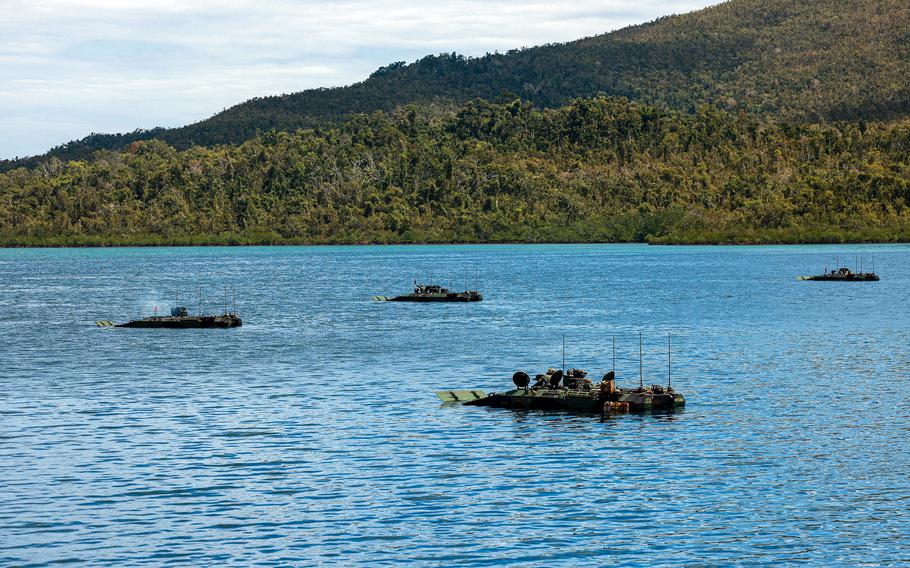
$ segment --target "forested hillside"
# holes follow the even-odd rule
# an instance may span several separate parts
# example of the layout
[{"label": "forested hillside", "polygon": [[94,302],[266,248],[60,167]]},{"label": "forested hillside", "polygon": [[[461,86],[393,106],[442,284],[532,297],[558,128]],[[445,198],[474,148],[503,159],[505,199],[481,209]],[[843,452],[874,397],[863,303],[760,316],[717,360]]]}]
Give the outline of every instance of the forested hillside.
[{"label": "forested hillside", "polygon": [[475,100],[456,109],[411,107],[354,116],[338,124],[288,133],[268,132],[237,146],[195,147],[181,152],[161,141],[133,141],[123,152],[100,151],[93,160],[64,162],[54,158],[34,169],[21,168],[0,175],[0,243],[7,245],[513,241],[784,242],[888,241],[910,239],[910,118],[888,122],[787,125],[764,124],[753,116],[705,106],[689,113],[613,98],[579,99],[560,109],[536,110],[521,100],[498,104]]},{"label": "forested hillside", "polygon": [[[159,138],[181,150],[196,145],[237,144],[271,128],[284,131],[324,124],[352,113],[391,110],[406,103],[462,103],[475,98],[494,100],[506,91],[541,108],[558,107],[575,98],[604,93],[690,112],[703,103],[730,110],[752,112],[766,120],[781,122],[812,122],[838,120],[887,120],[910,115],[910,3],[904,0],[733,0],[711,8],[565,44],[550,45],[469,59],[453,54],[427,57],[409,65],[397,63],[380,69],[363,82],[344,88],[310,90],[283,96],[252,99],[198,123],[177,129],[94,136],[56,148],[50,153],[64,159],[82,159],[98,148],[118,149],[135,140]],[[19,163],[36,165],[38,158]],[[0,169],[8,169],[17,164],[5,163]]]}]

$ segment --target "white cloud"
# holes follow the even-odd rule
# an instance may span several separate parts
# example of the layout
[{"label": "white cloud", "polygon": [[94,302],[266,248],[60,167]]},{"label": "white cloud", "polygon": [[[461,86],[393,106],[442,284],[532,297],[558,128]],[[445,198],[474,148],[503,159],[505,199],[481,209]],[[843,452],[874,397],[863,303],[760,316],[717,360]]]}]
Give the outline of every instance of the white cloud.
[{"label": "white cloud", "polygon": [[570,41],[669,14],[689,11],[713,4],[718,0],[583,0],[563,4],[540,0],[456,0],[449,2],[405,2],[401,0],[322,2],[310,0],[1,0],[4,15],[0,25],[0,158],[42,153],[50,147],[95,132],[119,132],[156,126],[177,126],[196,121],[251,97],[293,92],[314,87],[343,85],[361,80],[378,67],[396,60],[411,61],[425,54],[456,51],[470,56],[551,42]]}]

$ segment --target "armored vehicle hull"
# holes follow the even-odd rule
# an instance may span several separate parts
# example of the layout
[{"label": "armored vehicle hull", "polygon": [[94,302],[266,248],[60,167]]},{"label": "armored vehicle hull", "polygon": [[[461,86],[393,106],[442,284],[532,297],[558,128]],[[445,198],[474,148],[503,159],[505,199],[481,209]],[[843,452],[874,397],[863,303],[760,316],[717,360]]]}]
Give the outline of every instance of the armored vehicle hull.
[{"label": "armored vehicle hull", "polygon": [[880,279],[878,275],[870,273],[864,273],[862,274],[851,274],[846,276],[834,275],[801,276],[798,280],[807,281],[826,281],[849,282],[879,281]]},{"label": "armored vehicle hull", "polygon": [[242,320],[237,316],[233,314],[210,316],[188,316],[178,317],[168,316],[150,317],[137,320],[132,320],[126,323],[116,325],[113,327],[146,328],[164,328],[181,329],[204,328],[230,328],[242,326]]},{"label": "armored vehicle hull", "polygon": [[800,276],[797,280],[806,281],[822,281],[845,282],[856,282],[879,281],[879,276],[873,272],[865,273],[863,272],[855,273],[845,267],[838,270],[833,270],[825,274],[810,276]]},{"label": "armored vehicle hull", "polygon": [[475,302],[483,300],[483,295],[479,292],[475,290],[466,290],[462,292],[454,292],[440,286],[434,285],[429,285],[415,284],[414,293],[393,297],[377,296],[372,299],[378,301],[403,302]]},{"label": "armored vehicle hull", "polygon": [[459,390],[437,391],[437,395],[443,402],[456,402],[471,406],[484,406],[515,409],[536,410],[564,410],[591,413],[642,412],[657,410],[669,410],[686,405],[684,397],[669,386],[655,385],[630,389],[616,388],[614,371],[605,374],[601,382],[596,385],[586,378],[587,372],[581,369],[570,369],[566,372],[552,368],[544,374],[538,375],[532,387],[530,376],[520,370],[513,375],[513,382],[517,388],[500,393],[487,394],[481,390]]},{"label": "armored vehicle hull", "polygon": [[225,287],[225,311],[220,315],[205,315],[201,309],[201,295],[200,299],[200,313],[196,315],[190,315],[187,307],[178,305],[171,308],[169,316],[157,315],[157,306],[155,310],[155,315],[119,324],[105,320],[95,322],[100,327],[154,328],[187,329],[210,328],[230,328],[242,326],[242,321],[238,316],[236,310],[236,299],[234,310],[228,311],[227,307],[227,290]]},{"label": "armored vehicle hull", "polygon": [[410,294],[402,296],[392,297],[376,297],[376,301],[405,302],[474,302],[483,300],[482,294],[475,292],[464,292],[458,293],[450,292],[445,294]]},{"label": "armored vehicle hull", "polygon": [[658,392],[653,389],[618,390],[612,397],[602,396],[600,389],[584,390],[544,389],[516,389],[500,393],[492,393],[483,398],[465,401],[464,405],[533,410],[565,410],[590,413],[631,412],[645,412],[655,410],[668,410],[684,406],[685,400],[682,394],[661,387]]}]

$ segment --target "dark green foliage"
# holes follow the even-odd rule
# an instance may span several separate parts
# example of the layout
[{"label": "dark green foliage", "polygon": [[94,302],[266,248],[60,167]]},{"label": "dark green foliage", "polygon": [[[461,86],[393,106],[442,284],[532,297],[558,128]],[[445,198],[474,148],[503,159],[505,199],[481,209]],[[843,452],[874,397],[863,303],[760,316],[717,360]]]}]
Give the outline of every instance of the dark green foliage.
[{"label": "dark green foliage", "polygon": [[733,114],[708,105],[688,113],[599,96],[543,112],[520,100],[497,104],[477,100],[450,111],[409,106],[387,113],[360,114],[334,126],[290,132],[266,132],[238,146],[194,147],[181,152],[161,141],[133,142],[122,152],[98,151],[90,161],[48,160],[32,170],[21,168],[0,175],[0,242],[9,245],[224,244],[493,241],[796,242],[885,241],[910,240],[910,122],[767,125],[748,113]]},{"label": "dark green foliage", "polygon": [[[555,44],[470,59],[454,54],[428,56],[408,66],[400,62],[381,68],[366,80],[348,87],[310,90],[288,95],[252,99],[198,123],[177,129],[116,136],[95,135],[54,149],[51,154],[66,160],[87,158],[97,148],[119,149],[134,139],[161,139],[181,150],[197,145],[236,144],[271,129],[290,131],[325,124],[352,113],[391,110],[408,103],[461,103],[477,98],[494,100],[504,92],[515,94],[541,108],[562,106],[574,98],[607,94],[692,112],[704,103],[737,112],[745,111],[781,122],[816,122],[824,120],[880,120],[908,116],[910,103],[910,4],[905,0],[733,0],[711,8],[565,44]],[[0,171],[16,165],[0,162]]]}]

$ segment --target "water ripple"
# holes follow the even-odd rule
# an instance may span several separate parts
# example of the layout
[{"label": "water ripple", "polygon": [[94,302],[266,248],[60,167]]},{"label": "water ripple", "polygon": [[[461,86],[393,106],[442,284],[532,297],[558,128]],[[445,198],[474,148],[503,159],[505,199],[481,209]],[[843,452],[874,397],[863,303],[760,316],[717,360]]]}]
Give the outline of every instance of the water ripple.
[{"label": "water ripple", "polygon": [[[584,246],[299,247],[0,251],[0,565],[422,565],[623,566],[660,565],[907,564],[910,402],[904,391],[910,380],[910,318],[904,309],[910,277],[910,247],[658,247]],[[623,385],[638,382],[638,330],[645,331],[645,373],[648,383],[666,380],[665,333],[674,335],[673,384],[687,394],[687,409],[675,413],[601,418],[567,413],[515,412],[441,405],[431,391],[438,388],[504,389],[516,367],[532,372],[561,362],[561,336],[567,336],[567,363],[600,374],[611,365],[611,337],[617,335],[617,370]],[[208,310],[220,309],[220,285],[236,284],[244,328],[206,332],[95,328],[94,319],[126,319],[169,303],[175,288],[211,290]],[[403,292],[414,275],[460,274],[477,266],[487,301],[473,306],[413,306],[370,302],[372,295]],[[792,276],[823,265],[829,255],[873,250],[884,279],[875,285],[837,286],[795,282]]]}]

